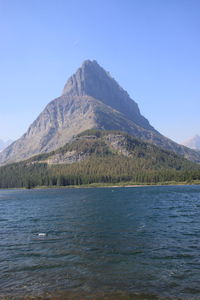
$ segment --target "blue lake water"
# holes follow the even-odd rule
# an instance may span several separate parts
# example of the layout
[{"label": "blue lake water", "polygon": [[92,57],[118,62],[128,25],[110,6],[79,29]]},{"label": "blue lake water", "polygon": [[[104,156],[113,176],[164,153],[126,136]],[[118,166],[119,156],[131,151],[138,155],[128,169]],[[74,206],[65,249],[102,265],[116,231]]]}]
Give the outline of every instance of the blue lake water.
[{"label": "blue lake water", "polygon": [[[11,297],[40,296],[48,292],[50,296],[59,291],[82,293],[93,295],[103,292],[115,293],[119,292],[145,295],[146,299],[153,297],[175,299],[200,299],[200,186],[164,186],[162,187],[102,188],[95,189],[57,189],[35,190],[0,190],[0,297]],[[38,233],[45,233],[45,236],[39,236]]]}]

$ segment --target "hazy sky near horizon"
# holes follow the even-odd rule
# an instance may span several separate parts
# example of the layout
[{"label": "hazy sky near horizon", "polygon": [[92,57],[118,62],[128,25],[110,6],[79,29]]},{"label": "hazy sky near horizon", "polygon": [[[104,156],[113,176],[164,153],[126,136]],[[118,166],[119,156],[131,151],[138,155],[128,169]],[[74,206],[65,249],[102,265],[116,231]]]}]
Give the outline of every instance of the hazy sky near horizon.
[{"label": "hazy sky near horizon", "polygon": [[200,134],[200,0],[72,0],[17,0],[0,0],[0,134],[0,139],[17,139],[27,130],[29,126],[50,101],[59,96],[68,77],[73,74],[85,59],[96,59],[100,65],[110,73],[138,104],[141,112],[159,132],[176,141],[180,142],[196,134]]}]

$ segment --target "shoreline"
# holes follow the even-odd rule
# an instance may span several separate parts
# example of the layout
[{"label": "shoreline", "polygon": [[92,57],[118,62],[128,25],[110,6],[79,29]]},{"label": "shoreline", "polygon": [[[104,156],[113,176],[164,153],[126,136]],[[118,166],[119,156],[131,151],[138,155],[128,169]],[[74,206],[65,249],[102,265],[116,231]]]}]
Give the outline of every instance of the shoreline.
[{"label": "shoreline", "polygon": [[183,182],[167,181],[169,182],[148,183],[141,183],[123,182],[112,184],[114,183],[106,183],[108,184],[102,183],[96,183],[77,185],[57,186],[54,185],[50,186],[36,186],[31,188],[21,187],[0,188],[0,190],[18,190],[16,189],[31,190],[50,189],[72,189],[91,188],[123,188],[142,187],[148,187],[175,186],[192,186],[196,185],[196,186],[200,185],[200,181],[198,180],[194,181],[188,182],[187,181]]},{"label": "shoreline", "polygon": [[41,295],[36,295],[32,294],[26,295],[21,294],[13,296],[14,295],[0,295],[0,300],[17,300],[15,299],[22,300],[177,300],[182,300],[182,298],[178,297],[177,298],[173,298],[155,294],[145,293],[140,292],[122,291],[110,291],[112,292],[107,291],[103,291],[89,292],[87,293],[83,291],[57,291],[53,292],[46,292],[39,294]]}]

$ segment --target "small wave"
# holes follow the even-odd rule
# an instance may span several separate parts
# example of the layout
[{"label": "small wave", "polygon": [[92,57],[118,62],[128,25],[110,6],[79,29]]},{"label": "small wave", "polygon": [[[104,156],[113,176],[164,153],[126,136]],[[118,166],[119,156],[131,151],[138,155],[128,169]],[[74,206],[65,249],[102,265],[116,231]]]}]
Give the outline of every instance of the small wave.
[{"label": "small wave", "polygon": [[186,254],[176,254],[178,255],[174,255],[158,256],[153,256],[152,259],[165,260],[170,260],[185,259],[192,259],[196,257],[194,255]]}]

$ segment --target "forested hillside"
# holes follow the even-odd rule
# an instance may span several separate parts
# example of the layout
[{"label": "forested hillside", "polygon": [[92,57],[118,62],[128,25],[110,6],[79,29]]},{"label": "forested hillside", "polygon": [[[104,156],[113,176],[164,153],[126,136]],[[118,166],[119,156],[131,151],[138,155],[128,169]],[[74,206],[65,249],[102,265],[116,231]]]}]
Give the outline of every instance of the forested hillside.
[{"label": "forested hillside", "polygon": [[115,131],[111,131],[89,130],[79,135],[70,143],[55,151],[35,156],[28,160],[8,165],[0,168],[0,188],[19,187],[25,187],[29,188],[37,186],[57,186],[78,185],[94,183],[111,183],[126,182],[130,181],[136,183],[153,183],[169,181],[187,181],[200,179],[200,166],[185,159],[171,152],[159,148],[151,144],[136,139],[124,133]]}]

